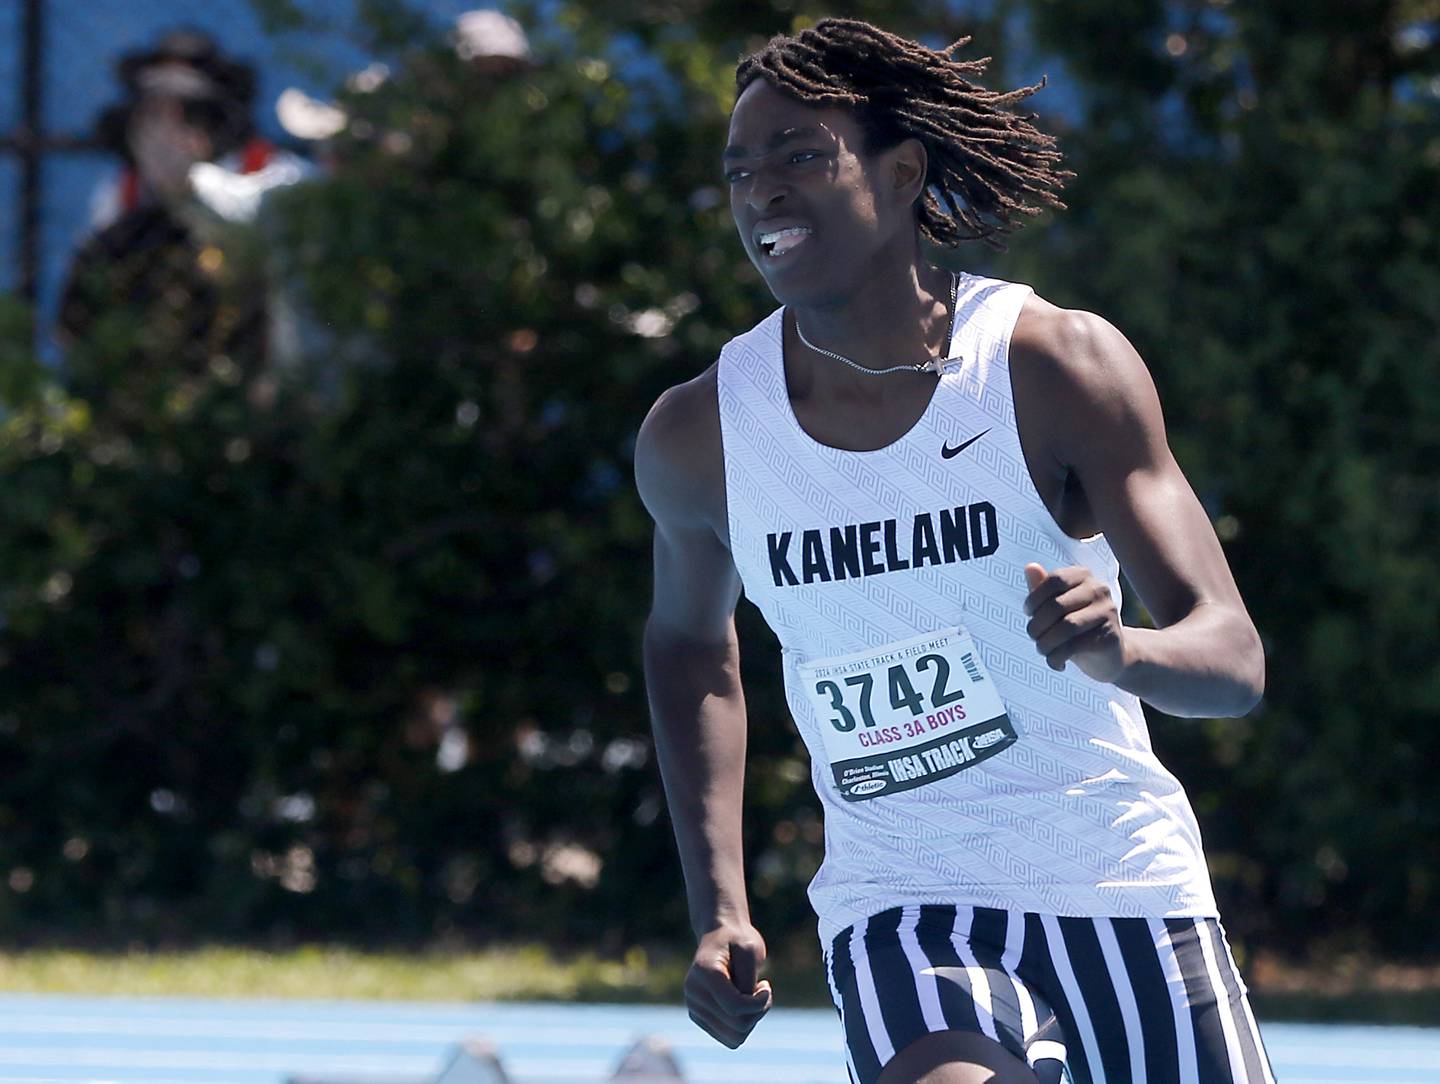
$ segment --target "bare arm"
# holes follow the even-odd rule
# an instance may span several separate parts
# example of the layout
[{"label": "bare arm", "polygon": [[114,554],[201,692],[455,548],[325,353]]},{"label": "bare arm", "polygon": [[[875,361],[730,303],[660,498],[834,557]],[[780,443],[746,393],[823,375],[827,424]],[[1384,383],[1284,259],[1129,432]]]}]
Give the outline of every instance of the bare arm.
[{"label": "bare arm", "polygon": [[1046,572],[1038,566],[1028,566],[1030,633],[1053,666],[1072,659],[1094,677],[1111,681],[1168,713],[1181,716],[1244,715],[1258,700],[1264,688],[1264,653],[1209,519],[1168,447],[1159,399],[1149,373],[1135,349],[1118,330],[1094,314],[1051,310],[1056,315],[1033,323],[1025,361],[1043,366],[1052,393],[1067,406],[1050,420],[1049,448],[1077,477],[1098,523],[1156,624],[1154,629],[1121,626],[1104,586],[1074,569]]},{"label": "bare arm", "polygon": [[725,541],[723,475],[712,373],[663,395],[642,427],[636,450],[636,476],[641,496],[655,521],[653,601],[644,639],[644,665],[658,757],[683,868],[692,926],[700,943],[685,988],[692,1019],[727,1046],[738,1047],[770,1004],[770,985],[757,978],[765,953],[763,941],[751,923],[745,886],[741,829],[747,725],[733,616],[741,585]]},{"label": "bare arm", "polygon": [[637,470],[642,492],[656,519],[654,542],[654,597],[644,639],[645,673],[658,756],[686,879],[692,927],[698,936],[726,918],[748,921],[740,834],[747,719],[741,686],[733,610],[738,598],[738,580],[728,551],[708,525],[667,504],[654,475],[664,469],[641,461],[643,445],[637,451]]}]

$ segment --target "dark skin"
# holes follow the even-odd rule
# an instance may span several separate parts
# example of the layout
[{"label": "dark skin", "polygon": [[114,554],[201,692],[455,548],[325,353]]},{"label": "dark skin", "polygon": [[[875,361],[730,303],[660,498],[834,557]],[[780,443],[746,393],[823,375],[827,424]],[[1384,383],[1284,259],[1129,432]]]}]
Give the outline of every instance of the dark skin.
[{"label": "dark skin", "polygon": [[[1103,531],[1157,628],[1125,627],[1107,588],[1084,567],[1047,569],[1035,561],[1023,565],[1029,633],[1053,669],[1073,665],[1176,716],[1232,716],[1253,708],[1263,689],[1264,655],[1209,520],[1168,448],[1158,396],[1144,363],[1122,334],[1097,315],[1061,309],[1032,296],[1015,326],[1010,355],[1013,394],[1022,450],[1038,493],[1063,531],[1078,539]],[[949,275],[923,260],[913,210],[925,179],[925,150],[917,140],[867,155],[859,126],[844,110],[803,106],[759,80],[744,90],[732,115],[724,167],[740,240],[786,310],[783,351],[788,389],[799,424],[817,441],[850,451],[882,448],[902,436],[922,415],[938,380],[928,373],[867,376],[806,348],[794,332],[797,321],[811,341],[876,369],[941,355],[949,313]],[[771,1004],[770,984],[759,978],[766,947],[749,916],[740,839],[746,721],[733,619],[740,583],[729,550],[715,366],[661,396],[642,427],[635,454],[638,488],[655,521],[655,595],[645,637],[646,672],[660,763],[679,845],[698,948],[684,988],[692,1019],[724,1044],[738,1047]],[[881,1080],[949,1084],[1034,1080],[1029,1068],[984,1037],[942,1031],[897,1054]],[[793,247],[776,257],[764,240],[788,229]]]}]

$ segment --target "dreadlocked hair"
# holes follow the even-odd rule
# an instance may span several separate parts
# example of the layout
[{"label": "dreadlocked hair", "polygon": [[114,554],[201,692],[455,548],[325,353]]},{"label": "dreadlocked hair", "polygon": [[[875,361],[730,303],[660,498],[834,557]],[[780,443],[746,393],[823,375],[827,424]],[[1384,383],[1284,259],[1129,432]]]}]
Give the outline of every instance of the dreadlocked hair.
[{"label": "dreadlocked hair", "polygon": [[993,248],[1004,249],[1000,236],[1020,227],[1018,216],[1037,216],[1044,207],[1065,208],[1057,193],[1074,173],[1059,168],[1062,158],[1054,138],[1032,125],[1037,115],[1012,113],[1008,108],[1041,90],[1047,81],[1007,92],[993,92],[970,80],[983,74],[991,59],[957,60],[954,54],[972,39],[964,36],[940,52],[858,20],[828,18],[794,35],[776,35],[764,48],[741,59],[736,70],[737,92],[762,78],[786,95],[813,106],[839,106],[852,112],[865,135],[865,153],[874,154],[911,137],[921,141],[929,157],[924,196],[916,208],[917,225],[928,240],[944,247],[978,239]]}]

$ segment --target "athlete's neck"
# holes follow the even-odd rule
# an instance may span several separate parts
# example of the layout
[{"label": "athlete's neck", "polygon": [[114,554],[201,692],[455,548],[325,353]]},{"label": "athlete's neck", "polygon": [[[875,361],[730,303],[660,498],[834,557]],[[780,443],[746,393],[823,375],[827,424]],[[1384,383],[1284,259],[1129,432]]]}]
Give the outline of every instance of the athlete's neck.
[{"label": "athlete's neck", "polygon": [[[949,349],[943,340],[950,322],[951,274],[916,259],[890,273],[867,274],[850,292],[827,303],[791,308],[791,315],[810,342],[850,358],[862,366],[879,369],[925,361]],[[818,366],[822,372],[832,370],[845,379],[866,379],[865,374],[857,373],[831,358],[816,354],[802,347],[798,361],[805,367]]]}]

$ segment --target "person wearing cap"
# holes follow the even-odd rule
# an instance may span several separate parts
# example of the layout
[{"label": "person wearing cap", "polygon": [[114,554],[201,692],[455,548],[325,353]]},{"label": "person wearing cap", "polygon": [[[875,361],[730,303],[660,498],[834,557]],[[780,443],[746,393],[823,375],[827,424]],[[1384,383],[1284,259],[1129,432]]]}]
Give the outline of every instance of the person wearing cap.
[{"label": "person wearing cap", "polygon": [[[494,9],[473,9],[457,15],[447,39],[452,51],[478,79],[498,82],[530,71],[534,62],[528,37],[520,22]],[[350,110],[339,102],[316,99],[297,87],[289,87],[277,98],[276,113],[282,127],[293,137],[315,144],[322,165],[333,167],[340,163],[334,152],[334,138],[345,132],[359,138]],[[345,90],[352,97],[372,94],[392,81],[391,65],[377,60],[346,78]],[[408,66],[410,75],[425,74],[423,58],[417,52]]]},{"label": "person wearing cap", "polygon": [[97,188],[91,200],[90,230],[97,234],[130,212],[159,203],[172,206],[191,197],[226,222],[252,221],[264,191],[303,179],[309,171],[305,159],[278,148],[258,134],[252,117],[256,86],[254,67],[225,56],[211,38],[200,32],[182,29],[165,34],[153,48],[123,56],[117,66],[126,99],[102,113],[98,127],[99,139],[121,158],[121,167]]},{"label": "person wearing cap", "polygon": [[76,248],[62,296],[57,337],[68,348],[86,336],[102,316],[121,308],[135,312],[153,335],[166,328],[175,342],[169,354],[177,364],[189,356],[196,366],[215,354],[264,356],[274,335],[275,300],[258,263],[241,269],[240,253],[255,253],[253,229],[266,193],[304,180],[313,170],[301,157],[278,148],[259,135],[252,116],[257,83],[253,67],[224,54],[214,40],[199,31],[182,29],[166,33],[153,47],[123,56],[116,66],[124,97],[99,117],[98,138],[120,158],[117,168],[93,193],[88,230]]},{"label": "person wearing cap", "polygon": [[[461,12],[442,37],[426,41],[384,61],[377,59],[347,77],[336,99],[314,97],[295,85],[281,92],[274,107],[282,128],[293,138],[306,142],[321,173],[366,190],[376,181],[385,190],[405,176],[420,176],[470,105],[537,67],[526,32],[518,21],[491,8]],[[365,326],[338,326],[320,318],[303,303],[290,308],[283,345],[289,356],[304,359],[312,374],[319,374],[320,399],[333,402],[339,370],[384,364],[380,348]],[[412,123],[415,101],[425,102],[425,112],[446,119],[419,132]],[[294,265],[280,267],[283,280],[298,281],[299,274]],[[410,104],[400,110],[392,107],[396,94]]]},{"label": "person wearing cap", "polygon": [[516,20],[492,9],[479,9],[464,12],[456,18],[453,35],[454,47],[458,55],[481,74],[499,76],[511,75],[526,70],[532,62],[529,40],[522,27]]}]

